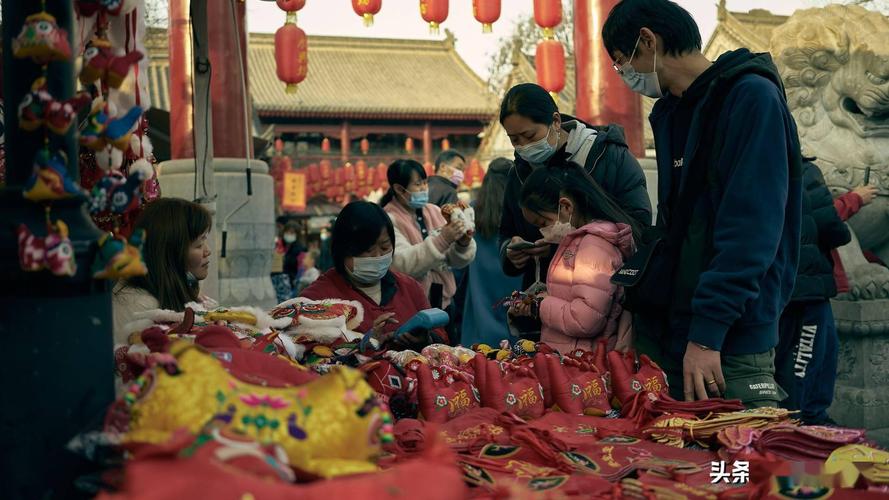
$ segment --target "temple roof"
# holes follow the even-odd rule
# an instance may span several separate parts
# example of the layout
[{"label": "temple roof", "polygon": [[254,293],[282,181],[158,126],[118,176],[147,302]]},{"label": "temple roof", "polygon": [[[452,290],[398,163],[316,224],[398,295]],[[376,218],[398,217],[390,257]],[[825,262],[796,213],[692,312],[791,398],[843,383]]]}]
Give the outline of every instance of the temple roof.
[{"label": "temple roof", "polygon": [[[294,95],[285,93],[285,85],[276,78],[274,52],[274,35],[252,33],[249,37],[249,83],[255,111],[261,118],[312,118],[473,120],[488,121],[495,115],[497,104],[484,83],[455,52],[453,35],[449,33],[445,40],[413,40],[320,36],[309,35],[308,40],[309,73]],[[149,77],[153,104],[162,109],[169,110],[169,66],[165,32],[146,43],[151,57]]]},{"label": "temple roof", "polygon": [[727,50],[732,50],[743,46],[754,52],[767,52],[769,49],[771,34],[776,27],[786,22],[789,16],[774,14],[767,10],[761,9],[754,9],[747,12],[732,12],[727,9],[725,0],[721,0],[718,6],[717,16],[718,24],[711,37],[704,49],[704,53],[709,59],[714,59]]}]

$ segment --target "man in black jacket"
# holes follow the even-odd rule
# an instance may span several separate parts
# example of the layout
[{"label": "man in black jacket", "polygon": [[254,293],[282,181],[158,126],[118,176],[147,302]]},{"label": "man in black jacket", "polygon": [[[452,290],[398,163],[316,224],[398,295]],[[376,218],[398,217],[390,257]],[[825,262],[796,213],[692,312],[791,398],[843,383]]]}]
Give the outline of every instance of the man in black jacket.
[{"label": "man in black jacket", "polygon": [[832,402],[837,369],[838,339],[829,299],[837,294],[830,251],[851,241],[849,229],[841,220],[834,206],[833,199],[817,166],[808,159],[802,165],[803,186],[800,259],[791,302],[784,311],[780,321],[776,363],[776,379],[789,395],[781,404],[788,409],[801,410],[803,422],[810,425],[833,424],[826,411]]},{"label": "man in black jacket", "polygon": [[450,149],[440,153],[436,159],[434,164],[435,174],[428,179],[429,192],[429,203],[442,207],[444,205],[450,203],[456,203],[458,200],[457,189],[464,179],[465,157],[456,150]]}]

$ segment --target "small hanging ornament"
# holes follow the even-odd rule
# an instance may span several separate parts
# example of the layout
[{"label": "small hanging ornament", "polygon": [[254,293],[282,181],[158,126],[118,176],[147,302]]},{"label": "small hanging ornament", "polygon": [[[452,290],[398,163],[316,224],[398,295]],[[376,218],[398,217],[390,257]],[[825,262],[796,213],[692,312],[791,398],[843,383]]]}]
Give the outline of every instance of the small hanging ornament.
[{"label": "small hanging ornament", "polygon": [[369,151],[370,145],[369,141],[365,136],[360,142],[360,149],[361,153],[366,155]]},{"label": "small hanging ornament", "polygon": [[107,233],[98,240],[99,249],[91,268],[93,279],[120,279],[146,275],[148,271],[143,259],[141,250],[145,237],[145,230],[135,230],[128,241],[111,233]]},{"label": "small hanging ornament", "polygon": [[473,0],[473,15],[478,22],[482,23],[482,33],[492,33],[492,24],[499,19],[501,12],[501,0]]},{"label": "small hanging ornament", "polygon": [[133,106],[122,116],[114,118],[113,107],[106,104],[102,98],[97,98],[93,104],[92,110],[80,135],[80,141],[81,145],[99,152],[109,145],[125,152],[130,146],[130,137],[134,127],[141,117],[143,111],[140,106]]},{"label": "small hanging ornament", "polygon": [[420,0],[420,10],[422,18],[429,23],[430,33],[437,35],[440,31],[440,24],[444,22],[447,18],[449,9],[448,0]]},{"label": "small hanging ornament", "polygon": [[94,214],[106,211],[116,214],[124,214],[139,207],[142,193],[142,187],[144,182],[150,179],[153,174],[153,167],[144,159],[139,159],[129,166],[129,176],[125,177],[120,171],[112,171],[107,174],[98,182],[94,185],[90,193],[90,211]]},{"label": "small hanging ornament", "polygon": [[352,0],[352,8],[355,13],[363,17],[364,25],[368,27],[372,26],[374,21],[374,16],[381,10],[382,0]]},{"label": "small hanging ornament", "polygon": [[80,82],[86,86],[100,80],[109,87],[115,89],[120,88],[130,71],[130,67],[138,63],[145,56],[139,51],[132,51],[120,56],[115,55],[110,42],[106,39],[94,38],[87,45],[83,55],[83,63],[79,78]]},{"label": "small hanging ornament", "polygon": [[46,269],[56,276],[74,276],[77,269],[73,247],[68,235],[68,227],[62,220],[58,220],[54,223],[50,222],[49,208],[47,208],[47,234],[44,238],[34,235],[26,225],[20,224],[17,230],[19,262],[22,270],[29,272],[34,272]]},{"label": "small hanging ornament", "polygon": [[443,138],[445,139],[442,139],[441,147],[442,151],[445,151],[450,150],[450,143],[448,139],[447,138]]},{"label": "small hanging ornament", "polygon": [[321,149],[323,153],[329,153],[331,148],[331,144],[329,138],[325,137],[322,140],[321,145]]},{"label": "small hanging ornament", "polygon": [[67,32],[59,27],[54,16],[44,11],[26,17],[25,23],[17,37],[12,41],[13,55],[17,58],[30,58],[37,64],[43,65],[53,61],[64,61],[70,59],[72,53]]},{"label": "small hanging ornament", "polygon": [[57,200],[82,195],[82,191],[79,187],[69,176],[67,170],[67,160],[62,152],[52,155],[49,150],[44,148],[36,154],[34,162],[34,172],[23,188],[23,194],[26,199],[35,202]]},{"label": "small hanging ornament", "polygon": [[92,101],[87,93],[79,93],[73,98],[63,101],[58,101],[48,92],[45,78],[40,77],[32,85],[32,90],[24,96],[18,108],[19,125],[21,129],[31,132],[45,126],[54,133],[60,135],[65,135],[77,117],[77,113]]},{"label": "small hanging ornament", "polygon": [[412,138],[408,137],[405,141],[405,145],[404,148],[407,153],[413,153],[414,149],[414,142]]}]

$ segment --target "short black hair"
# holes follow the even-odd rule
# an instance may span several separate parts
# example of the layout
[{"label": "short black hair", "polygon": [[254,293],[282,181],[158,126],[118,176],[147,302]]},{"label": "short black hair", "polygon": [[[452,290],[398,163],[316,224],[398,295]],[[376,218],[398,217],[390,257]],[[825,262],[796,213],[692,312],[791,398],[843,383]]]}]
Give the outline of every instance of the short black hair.
[{"label": "short black hair", "polygon": [[457,150],[450,149],[441,152],[436,158],[434,164],[436,174],[440,169],[442,165],[447,164],[458,158],[465,162],[465,157]]},{"label": "short black hair", "polygon": [[501,103],[499,119],[501,124],[508,117],[515,114],[525,117],[538,124],[551,125],[554,120],[553,116],[558,110],[556,103],[550,94],[539,85],[531,83],[522,83],[514,86],[508,90]]},{"label": "short black hair", "polygon": [[676,56],[686,54],[696,49],[702,50],[702,40],[699,28],[689,12],[671,0],[621,0],[611,11],[602,28],[603,41],[611,58],[618,50],[628,58],[635,47],[641,28],[645,27],[661,37],[665,53]]},{"label": "short black hair", "polygon": [[427,175],[423,165],[415,160],[409,159],[398,159],[389,165],[387,172],[387,180],[389,184],[389,188],[380,201],[380,206],[385,206],[392,201],[395,195],[394,186],[397,185],[407,188],[410,184],[412,172],[417,172],[420,179],[426,179]]},{"label": "short black hair", "polygon": [[331,252],[335,269],[343,276],[347,275],[344,262],[347,257],[353,257],[364,253],[376,243],[380,236],[381,231],[386,230],[394,250],[395,240],[394,227],[389,216],[379,205],[365,201],[356,201],[346,205],[341,211],[336,219],[331,232]]}]

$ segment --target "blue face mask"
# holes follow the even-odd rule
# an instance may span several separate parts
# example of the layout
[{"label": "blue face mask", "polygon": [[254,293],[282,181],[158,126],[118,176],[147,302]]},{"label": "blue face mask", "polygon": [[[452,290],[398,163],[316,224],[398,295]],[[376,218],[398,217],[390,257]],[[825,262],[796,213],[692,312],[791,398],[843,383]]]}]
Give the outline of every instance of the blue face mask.
[{"label": "blue face mask", "polygon": [[553,128],[549,127],[546,136],[535,142],[522,146],[518,146],[514,149],[520,157],[533,164],[542,164],[549,160],[556,151],[556,147],[547,141]]},{"label": "blue face mask", "polygon": [[388,253],[377,257],[353,257],[353,270],[349,272],[350,276],[357,282],[361,284],[374,284],[382,279],[387,273],[392,263],[392,254]]},{"label": "blue face mask", "polygon": [[425,207],[429,202],[429,193],[427,189],[423,191],[415,192],[411,192],[410,195],[409,205],[415,209],[421,209]]}]

